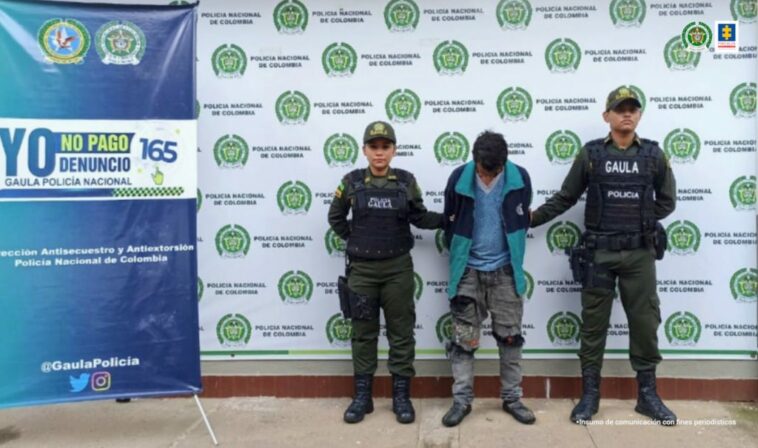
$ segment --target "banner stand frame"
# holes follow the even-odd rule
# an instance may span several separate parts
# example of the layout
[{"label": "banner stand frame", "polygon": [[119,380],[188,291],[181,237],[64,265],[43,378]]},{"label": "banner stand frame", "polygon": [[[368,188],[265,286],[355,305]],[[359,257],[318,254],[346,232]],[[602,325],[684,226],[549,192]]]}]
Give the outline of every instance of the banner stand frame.
[{"label": "banner stand frame", "polygon": [[193,394],[193,397],[203,420],[207,430],[212,440],[214,446],[218,446],[218,442],[212,427],[209,421],[199,398],[197,394]]}]

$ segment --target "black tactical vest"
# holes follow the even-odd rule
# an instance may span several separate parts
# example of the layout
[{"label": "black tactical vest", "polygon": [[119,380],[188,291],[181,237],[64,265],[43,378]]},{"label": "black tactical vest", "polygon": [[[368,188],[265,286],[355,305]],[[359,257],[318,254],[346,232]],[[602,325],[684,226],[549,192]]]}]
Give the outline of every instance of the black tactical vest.
[{"label": "black tactical vest", "polygon": [[408,253],[414,245],[414,239],[410,229],[408,218],[409,209],[407,188],[411,180],[411,174],[403,170],[392,169],[390,173],[397,177],[397,187],[389,185],[385,188],[378,188],[366,184],[363,169],[358,169],[350,173],[348,177],[353,189],[352,218],[352,226],[350,235],[347,242],[347,253],[350,257],[375,260],[391,258]]},{"label": "black tactical vest", "polygon": [[654,203],[654,177],[659,149],[656,142],[642,139],[642,145],[634,157],[615,155],[606,150],[604,139],[598,139],[587,143],[586,148],[589,154],[590,166],[585,213],[585,227],[591,231],[614,233],[647,233],[655,228]]}]

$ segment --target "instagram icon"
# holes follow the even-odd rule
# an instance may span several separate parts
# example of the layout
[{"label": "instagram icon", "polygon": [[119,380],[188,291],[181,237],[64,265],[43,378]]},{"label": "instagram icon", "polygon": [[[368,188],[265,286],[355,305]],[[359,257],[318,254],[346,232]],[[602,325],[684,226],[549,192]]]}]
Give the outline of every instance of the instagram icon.
[{"label": "instagram icon", "polygon": [[91,379],[91,387],[93,391],[97,392],[101,392],[109,390],[111,386],[111,374],[106,371],[102,371],[93,373]]}]

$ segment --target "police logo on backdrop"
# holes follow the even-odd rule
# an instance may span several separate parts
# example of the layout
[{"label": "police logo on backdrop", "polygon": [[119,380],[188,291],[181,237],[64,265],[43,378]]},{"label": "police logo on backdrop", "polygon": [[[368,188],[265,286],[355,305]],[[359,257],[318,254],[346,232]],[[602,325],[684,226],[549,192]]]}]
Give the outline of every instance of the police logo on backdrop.
[{"label": "police logo on backdrop", "polygon": [[751,118],[755,116],[757,99],[756,83],[746,83],[748,82],[737,85],[732,91],[730,95],[730,107],[732,112],[735,117],[744,118]]},{"label": "police logo on backdrop", "polygon": [[82,64],[91,44],[91,36],[85,26],[80,22],[74,19],[69,19],[57,18],[46,21],[38,31],[38,43],[46,62],[58,64]]},{"label": "police logo on backdrop", "polygon": [[734,20],[738,20],[743,23],[752,23],[756,21],[756,17],[758,17],[758,0],[731,0],[730,9]]},{"label": "police logo on backdrop", "polygon": [[401,123],[412,123],[416,121],[420,113],[421,105],[421,100],[411,89],[397,89],[390,94],[386,100],[385,107],[388,117],[392,122]]},{"label": "police logo on backdrop", "polygon": [[524,121],[528,119],[531,114],[533,103],[531,95],[524,89],[520,87],[510,87],[503,90],[498,97],[497,102],[497,107],[500,118],[505,122],[514,121]]},{"label": "police logo on backdrop", "polygon": [[310,188],[304,183],[300,181],[288,181],[281,185],[277,193],[277,202],[279,207],[283,214],[306,214],[311,206],[312,200],[312,194]]},{"label": "police logo on backdrop", "polygon": [[386,6],[384,12],[385,23],[388,29],[392,32],[410,32],[415,30],[418,25],[420,14],[419,8],[415,2],[411,0],[391,0]]},{"label": "police logo on backdrop", "polygon": [[692,255],[698,251],[701,240],[701,234],[699,229],[695,224],[690,221],[684,220],[680,220],[671,223],[666,229],[668,237],[668,249],[672,254],[681,255]]},{"label": "police logo on backdrop", "polygon": [[689,312],[680,311],[674,313],[666,319],[664,328],[666,337],[671,345],[676,345],[691,346],[696,344],[700,337],[702,330],[702,326],[697,316]]},{"label": "police logo on backdrop", "polygon": [[439,136],[436,140],[434,146],[434,153],[438,163],[442,165],[453,166],[458,165],[465,162],[469,154],[470,146],[468,140],[461,133],[455,132],[448,132]]},{"label": "police logo on backdrop", "polygon": [[326,335],[329,342],[332,346],[341,347],[346,347],[350,346],[353,330],[351,320],[343,318],[341,313],[337,313],[330,317],[326,325]]},{"label": "police logo on backdrop", "polygon": [[249,341],[252,334],[252,327],[249,320],[243,315],[238,313],[230,313],[221,318],[218,322],[216,328],[217,336],[220,344],[226,347],[244,347]]},{"label": "police logo on backdrop", "polygon": [[275,107],[278,120],[283,124],[288,125],[301,125],[307,122],[310,112],[311,105],[307,97],[302,93],[298,91],[287,91],[280,95],[277,99]]},{"label": "police logo on backdrop", "polygon": [[698,136],[694,131],[684,128],[672,130],[664,139],[664,152],[670,161],[676,163],[694,163],[697,159],[699,155],[701,147],[701,142]]},{"label": "police logo on backdrop", "polygon": [[579,243],[581,232],[577,225],[570,221],[560,221],[555,223],[548,229],[546,237],[548,248],[551,253],[555,255],[564,255],[566,249],[574,247]]},{"label": "police logo on backdrop", "polygon": [[459,42],[454,41],[444,41],[436,47],[433,53],[433,59],[435,68],[440,75],[462,75],[465,71],[467,67],[469,59],[469,53],[465,46]]},{"label": "police logo on backdrop", "polygon": [[731,185],[729,191],[730,201],[735,210],[755,210],[756,202],[756,176],[743,176],[736,179]]},{"label": "police logo on backdrop", "polygon": [[196,206],[196,211],[199,212],[201,208],[202,204],[202,194],[199,188],[197,189]]},{"label": "police logo on backdrop", "polygon": [[546,142],[546,149],[548,158],[551,163],[558,164],[569,164],[573,162],[581,147],[581,141],[577,135],[571,131],[567,130],[559,130],[552,133],[548,138]]},{"label": "police logo on backdrop", "polygon": [[556,313],[549,318],[547,325],[547,331],[549,339],[555,346],[566,346],[578,344],[581,325],[581,319],[575,314],[568,311]]},{"label": "police logo on backdrop", "polygon": [[435,326],[436,334],[439,342],[443,344],[452,341],[453,335],[453,321],[451,313],[446,313],[439,318]]},{"label": "police logo on backdrop", "polygon": [[681,42],[686,50],[700,52],[708,50],[712,42],[713,34],[709,26],[703,22],[695,21],[685,26],[681,34]]},{"label": "police logo on backdrop", "polygon": [[214,145],[213,151],[215,160],[219,168],[228,169],[233,169],[242,168],[246,165],[249,155],[249,147],[246,141],[238,135],[227,135],[219,138]]},{"label": "police logo on backdrop", "polygon": [[239,225],[233,224],[222,226],[222,228],[216,233],[215,242],[219,255],[225,258],[240,258],[245,256],[250,249],[251,239],[249,234],[245,228]]},{"label": "police logo on backdrop", "polygon": [[330,136],[326,141],[324,145],[324,154],[327,164],[331,167],[350,167],[354,165],[357,159],[359,151],[359,146],[356,140],[348,134],[344,133],[337,133]]},{"label": "police logo on backdrop", "polygon": [[416,302],[420,300],[422,296],[424,286],[422,277],[416,272],[413,273],[414,283],[414,291],[413,295]]},{"label": "police logo on backdrop", "polygon": [[274,23],[279,33],[286,34],[300,34],[304,32],[308,23],[308,10],[304,4],[297,0],[284,0],[277,5],[274,10]]},{"label": "police logo on backdrop", "polygon": [[197,282],[197,289],[198,303],[202,299],[204,291],[204,285],[202,280],[199,276]]},{"label": "police logo on backdrop", "polygon": [[581,49],[575,41],[567,38],[559,38],[552,41],[547,47],[545,51],[545,57],[547,65],[550,71],[556,73],[571,73],[576,71],[581,61]]},{"label": "police logo on backdrop", "polygon": [[449,249],[447,246],[447,244],[444,231],[442,229],[438,229],[435,233],[435,246],[439,254],[444,256],[449,255]]},{"label": "police logo on backdrop", "polygon": [[664,58],[668,68],[672,70],[694,70],[700,62],[701,53],[688,51],[682,43],[681,37],[675,36],[668,41],[664,48]]},{"label": "police logo on backdrop", "polygon": [[330,228],[326,232],[324,240],[327,252],[330,256],[341,257],[345,255],[346,246],[346,242],[341,238]]},{"label": "police logo on backdrop", "polygon": [[612,0],[610,6],[610,13],[613,24],[619,27],[639,27],[644,20],[646,13],[646,6],[644,0]]},{"label": "police logo on backdrop", "polygon": [[101,59],[104,64],[125,65],[138,65],[145,54],[147,41],[144,34],[141,29],[134,24],[127,21],[112,21],[103,25],[96,34],[95,42],[97,51]]},{"label": "police logo on backdrop", "polygon": [[527,28],[531,20],[532,14],[532,8],[529,1],[525,0],[501,0],[497,6],[496,13],[498,22],[501,28],[505,30],[522,30]]},{"label": "police logo on backdrop", "polygon": [[357,54],[353,47],[346,43],[333,43],[326,48],[322,54],[322,66],[327,75],[331,77],[342,77],[351,76],[355,71],[357,64]]},{"label": "police logo on backdrop", "polygon": [[242,48],[234,44],[226,44],[218,47],[214,52],[212,56],[212,64],[214,72],[218,78],[226,79],[239,78],[243,76],[247,67],[247,58],[246,54]]},{"label": "police logo on backdrop", "polygon": [[278,289],[281,300],[285,303],[290,304],[307,304],[311,298],[313,291],[313,282],[307,273],[300,271],[289,271],[280,278],[278,285]]},{"label": "police logo on backdrop", "polygon": [[758,269],[752,268],[743,268],[734,273],[730,280],[730,288],[733,299],[739,302],[749,303],[753,303],[757,301],[758,279]]},{"label": "police logo on backdrop", "polygon": [[531,274],[528,272],[524,270],[524,275],[526,283],[526,287],[525,296],[524,296],[527,300],[531,299],[534,291],[535,283],[533,278]]}]

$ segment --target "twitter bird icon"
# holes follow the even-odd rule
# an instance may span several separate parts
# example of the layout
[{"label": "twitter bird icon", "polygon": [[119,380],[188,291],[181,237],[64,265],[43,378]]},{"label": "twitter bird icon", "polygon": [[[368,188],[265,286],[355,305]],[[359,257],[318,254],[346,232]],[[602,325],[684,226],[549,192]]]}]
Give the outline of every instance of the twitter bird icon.
[{"label": "twitter bird icon", "polygon": [[80,392],[86,388],[89,384],[90,374],[86,373],[83,373],[77,378],[73,376],[69,376],[69,380],[71,388],[70,392],[76,393]]}]

